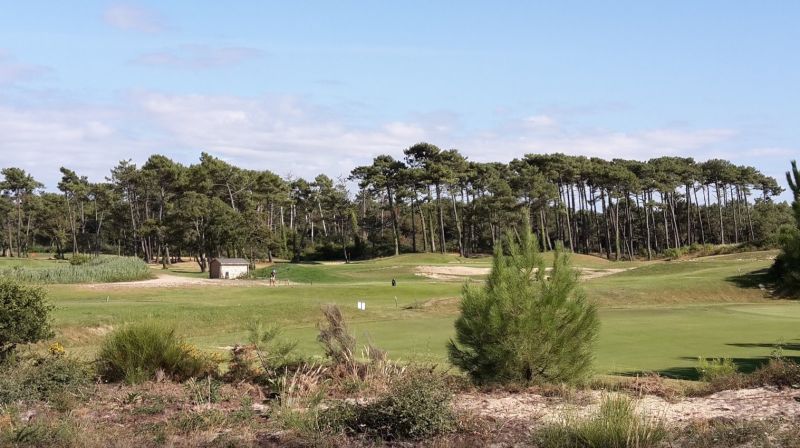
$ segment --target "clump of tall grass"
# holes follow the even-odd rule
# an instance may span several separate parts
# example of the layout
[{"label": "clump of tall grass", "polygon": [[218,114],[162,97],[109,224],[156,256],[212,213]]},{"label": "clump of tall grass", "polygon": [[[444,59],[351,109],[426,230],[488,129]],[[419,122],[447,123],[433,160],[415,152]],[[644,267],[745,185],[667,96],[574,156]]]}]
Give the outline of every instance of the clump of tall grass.
[{"label": "clump of tall grass", "polygon": [[17,266],[12,268],[0,269],[0,277],[11,278],[24,283],[43,284],[105,283],[140,280],[152,278],[153,274],[145,262],[140,259],[133,257],[105,256],[98,256],[79,264],[54,263],[53,267],[31,267]]},{"label": "clump of tall grass", "polygon": [[326,322],[324,323],[319,323],[317,327],[319,331],[318,340],[323,346],[325,356],[338,365],[349,365],[355,362],[354,351],[355,353],[356,339],[350,333],[345,320],[340,310],[337,305],[328,305],[322,309]]},{"label": "clump of tall grass", "polygon": [[611,448],[644,448],[657,446],[667,433],[663,423],[655,419],[646,417],[637,412],[635,402],[629,397],[622,395],[611,395],[604,397],[596,413],[585,418],[566,417],[561,422],[547,426],[538,432],[536,436],[538,445],[547,448],[567,447],[584,448],[604,447]]},{"label": "clump of tall grass", "polygon": [[131,384],[140,383],[154,378],[159,370],[170,378],[180,381],[196,377],[204,377],[218,374],[219,363],[223,360],[202,352],[192,345],[186,343],[177,337],[174,330],[155,323],[141,323],[127,326],[113,332],[104,340],[97,358],[97,363],[100,375],[107,381],[124,381]]},{"label": "clump of tall grass", "polygon": [[698,357],[698,365],[696,368],[701,380],[711,382],[713,382],[721,378],[729,377],[736,374],[737,370],[736,366],[730,358],[715,358],[707,359],[703,357]]}]

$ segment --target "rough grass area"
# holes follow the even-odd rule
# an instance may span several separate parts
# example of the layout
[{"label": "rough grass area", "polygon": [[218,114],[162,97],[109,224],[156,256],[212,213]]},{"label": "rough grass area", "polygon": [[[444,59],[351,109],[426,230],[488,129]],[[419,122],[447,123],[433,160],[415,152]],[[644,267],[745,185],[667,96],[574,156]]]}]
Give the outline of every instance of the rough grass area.
[{"label": "rough grass area", "polygon": [[84,263],[75,265],[62,261],[25,260],[19,259],[0,263],[0,276],[12,278],[24,283],[42,284],[104,283],[142,280],[152,278],[153,274],[148,266],[140,259],[133,257],[101,256],[95,257]]},{"label": "rough grass area", "polygon": [[[276,264],[279,280],[292,279],[292,286],[270,287],[260,282],[240,281],[214,286],[188,286],[164,288],[117,288],[100,290],[78,285],[48,285],[50,299],[56,307],[54,314],[59,340],[72,351],[88,358],[98,349],[99,336],[122,325],[156,318],[204,350],[220,350],[247,339],[247,324],[252,321],[270,322],[285,328],[284,336],[297,341],[301,354],[322,355],[316,340],[316,327],[323,304],[337,303],[360,341],[371,342],[388,351],[391,360],[446,362],[445,344],[452,335],[463,279],[435,280],[415,274],[417,266],[488,266],[488,258],[463,259],[453,255],[419,254],[350,263]],[[766,251],[674,261],[617,263],[590,256],[574,255],[575,265],[590,268],[634,268],[581,282],[589,298],[600,306],[601,327],[596,360],[597,373],[632,375],[644,371],[679,378],[697,379],[697,358],[730,358],[740,371],[751,371],[768,360],[776,343],[783,342],[786,356],[799,357],[797,323],[800,319],[800,303],[775,300],[758,287],[758,273],[769,266],[775,253]],[[366,311],[356,309],[357,300],[367,303]],[[392,278],[397,279],[397,287],[390,286]]]},{"label": "rough grass area", "polygon": [[[314,411],[318,398],[294,401],[290,399],[309,392],[300,390],[307,384],[307,378],[285,384],[279,397],[266,396],[264,386],[248,382],[221,383],[205,379],[183,383],[147,382],[139,385],[97,384],[81,385],[82,393],[65,400],[62,393],[42,401],[26,401],[0,405],[0,446],[21,447],[229,447],[309,447],[376,447],[521,446],[538,448],[549,447],[579,447],[796,448],[800,447],[800,422],[795,415],[773,418],[762,418],[754,413],[733,418],[705,417],[659,421],[664,415],[658,408],[651,408],[646,416],[642,412],[646,396],[630,399],[621,395],[610,401],[606,392],[598,398],[586,398],[581,391],[562,390],[548,396],[538,396],[544,407],[536,412],[525,412],[490,394],[478,394],[480,409],[505,407],[488,415],[479,415],[416,396],[416,391],[431,388],[427,383],[408,390],[389,390],[396,398],[387,402],[366,397],[354,388],[348,396],[362,408],[373,407],[381,412],[370,415],[378,420],[362,420],[371,427],[358,426],[356,433],[326,430],[354,417],[345,411],[332,422]],[[390,429],[403,438],[382,442],[385,433],[364,433],[375,429]],[[423,429],[426,435],[418,440],[409,437],[408,428]],[[704,406],[718,408],[720,401],[710,396]],[[463,400],[463,394],[456,394],[456,401]],[[693,409],[700,403],[693,403],[685,408]],[[564,415],[575,417],[558,421]],[[432,427],[442,431],[427,432]]]}]

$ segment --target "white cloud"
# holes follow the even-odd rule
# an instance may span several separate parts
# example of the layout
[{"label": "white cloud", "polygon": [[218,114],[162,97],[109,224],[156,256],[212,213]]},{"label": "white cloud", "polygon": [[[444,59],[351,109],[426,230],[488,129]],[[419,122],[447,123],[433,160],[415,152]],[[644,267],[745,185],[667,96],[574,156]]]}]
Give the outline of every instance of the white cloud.
[{"label": "white cloud", "polygon": [[[563,123],[548,115],[533,115],[520,119],[508,119],[496,127],[475,132],[459,139],[457,147],[470,148],[476,154],[479,161],[510,160],[528,153],[551,153],[558,152],[567,154],[593,156],[607,159],[622,158],[644,160],[662,155],[672,155],[691,156],[701,160],[710,157],[719,145],[726,145],[737,134],[736,130],[719,128],[694,129],[686,127],[664,127],[625,132],[612,129],[597,128],[587,129],[574,126],[567,121]],[[465,153],[469,154],[470,149],[466,149]]]},{"label": "white cloud", "polygon": [[549,128],[553,127],[557,125],[557,121],[553,118],[549,116],[545,115],[536,115],[525,118],[523,121],[526,126],[534,129],[539,128]]},{"label": "white cloud", "polygon": [[261,55],[261,51],[252,48],[240,47],[212,47],[204,45],[187,45],[181,47],[146,53],[139,56],[133,62],[140,65],[185,69],[206,69],[232,66],[257,57]]},{"label": "white cloud", "polygon": [[[541,128],[525,126],[525,120],[511,120],[493,129],[466,130],[454,114],[442,112],[423,113],[404,120],[391,120],[370,125],[356,124],[340,111],[324,107],[291,95],[266,95],[257,98],[226,95],[183,95],[154,92],[134,92],[110,107],[84,104],[13,107],[0,104],[0,155],[3,166],[16,165],[30,171],[52,189],[58,178],[58,169],[62,164],[96,180],[102,180],[119,160],[131,158],[140,163],[153,153],[163,154],[185,163],[194,163],[202,150],[247,168],[271,170],[279,174],[312,177],[322,172],[331,176],[346,175],[355,165],[367,163],[376,155],[386,153],[401,158],[403,149],[419,141],[429,141],[445,148],[458,148],[473,161],[507,161],[525,154],[559,152],[607,158],[646,159],[661,155],[692,156],[699,160],[716,157],[719,151],[736,147],[741,136],[731,129],[694,129],[683,127],[648,129],[630,132],[599,129],[575,129],[564,123]],[[739,161],[767,169],[769,151],[761,151]],[[785,151],[773,151],[783,161]]]},{"label": "white cloud", "polygon": [[[358,128],[336,118],[336,114],[291,96],[270,96],[259,98],[245,98],[229,96],[195,95],[170,95],[155,93],[137,95],[134,100],[151,119],[154,126],[182,146],[206,150],[246,165],[268,169],[281,173],[291,172],[303,176],[311,176],[322,171],[331,175],[346,174],[357,163],[361,163],[380,153],[395,152],[431,134],[419,124],[397,121],[385,123],[370,129]],[[341,161],[353,161],[343,167]]]},{"label": "white cloud", "polygon": [[96,181],[102,180],[119,160],[140,156],[152,150],[154,141],[145,141],[125,135],[119,128],[125,124],[125,120],[118,110],[77,104],[58,107],[51,104],[40,108],[17,108],[0,104],[0,135],[4,136],[0,143],[0,156],[3,166],[18,166],[30,172],[50,189],[55,189],[59,176],[58,167],[66,166]]},{"label": "white cloud", "polygon": [[0,85],[20,82],[38,78],[48,73],[50,69],[44,66],[19,62],[9,53],[0,48]]},{"label": "white cloud", "polygon": [[159,14],[143,7],[124,3],[118,3],[110,6],[104,11],[103,18],[106,23],[111,26],[126,31],[132,31],[148,33],[157,33],[164,30],[166,27],[164,20]]}]

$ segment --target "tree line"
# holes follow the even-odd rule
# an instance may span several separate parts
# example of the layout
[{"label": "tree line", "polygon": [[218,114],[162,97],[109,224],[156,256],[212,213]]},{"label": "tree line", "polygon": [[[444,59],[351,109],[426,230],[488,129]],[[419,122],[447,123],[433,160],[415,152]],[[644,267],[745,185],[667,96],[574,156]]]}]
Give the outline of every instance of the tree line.
[{"label": "tree line", "polygon": [[3,256],[24,256],[33,251],[52,251],[62,257],[65,253],[113,253],[131,255],[166,264],[183,257],[194,257],[204,271],[211,256],[240,256],[255,259],[349,259],[409,252],[457,252],[464,256],[491,251],[505,231],[516,231],[527,221],[544,250],[552,250],[559,241],[572,252],[603,254],[610,259],[651,258],[669,249],[696,244],[762,243],[769,240],[779,226],[793,220],[789,205],[772,200],[783,191],[774,179],[749,166],[738,166],[720,158],[698,163],[691,158],[661,157],[645,161],[591,158],[558,154],[529,154],[508,163],[470,161],[456,149],[442,150],[433,144],[419,143],[404,150],[402,159],[383,154],[336,181],[321,173],[312,180],[279,176],[270,171],[240,168],[203,152],[198,162],[187,166],[156,154],[139,167],[130,160],[118,162],[104,182],[94,182],[63,166],[57,191],[45,191],[43,185],[19,167],[2,168],[0,184],[0,244]]}]

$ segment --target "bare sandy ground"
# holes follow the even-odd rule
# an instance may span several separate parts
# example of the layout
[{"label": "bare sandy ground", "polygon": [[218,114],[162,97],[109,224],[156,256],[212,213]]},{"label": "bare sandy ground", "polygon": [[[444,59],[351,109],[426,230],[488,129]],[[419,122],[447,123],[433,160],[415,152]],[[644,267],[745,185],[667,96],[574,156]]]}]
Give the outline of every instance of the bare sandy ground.
[{"label": "bare sandy ground", "polygon": [[[755,388],[738,390],[724,391],[704,397],[695,397],[685,398],[674,401],[667,401],[657,396],[647,395],[637,401],[639,411],[652,418],[660,419],[673,424],[684,424],[692,421],[718,418],[731,419],[751,419],[800,418],[800,389]],[[578,417],[589,414],[596,410],[603,396],[603,392],[595,391],[586,391],[569,401],[559,397],[550,397],[529,393],[460,394],[456,397],[455,404],[457,408],[473,414],[498,420],[525,422],[532,424],[553,422],[568,417]]]},{"label": "bare sandy ground", "polygon": [[[219,287],[269,287],[269,282],[266,280],[236,280],[214,279],[190,277],[181,276],[162,273],[156,273],[157,277],[153,279],[127,282],[105,283],[97,283],[81,285],[83,288],[95,290],[105,290],[139,288],[170,288],[191,286],[196,287],[204,286]],[[291,284],[286,280],[279,280],[278,286],[286,286]]]},{"label": "bare sandy ground", "polygon": [[[416,275],[438,280],[461,280],[467,277],[475,277],[489,275],[490,267],[449,266],[440,266],[432,265],[430,266],[418,266],[415,270]],[[589,280],[614,274],[635,268],[612,268],[604,269],[582,268],[575,268],[580,272],[581,280]]]}]

